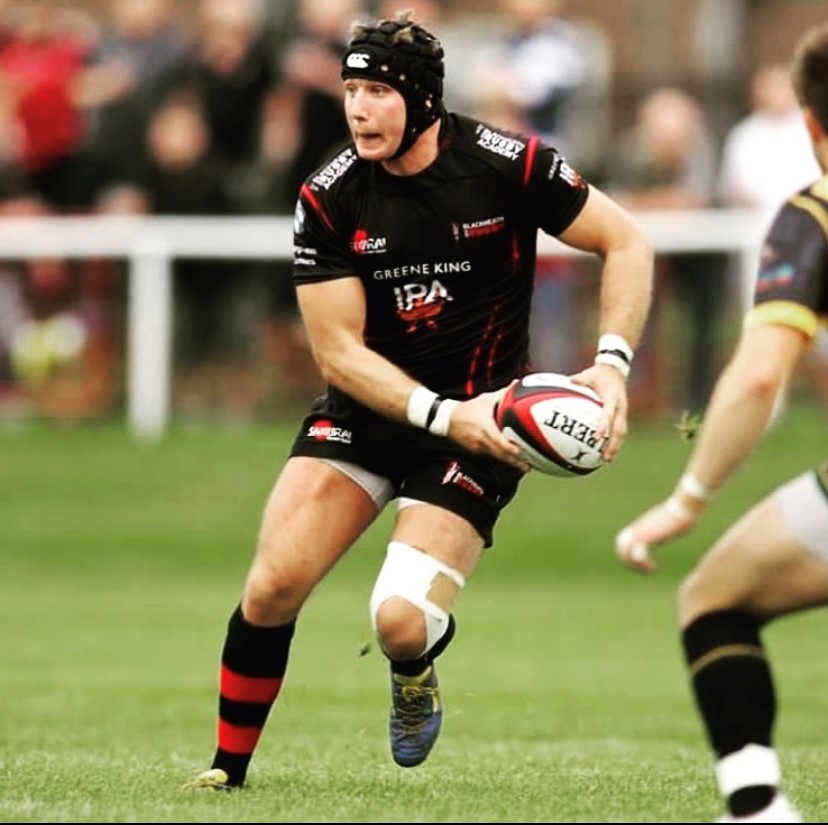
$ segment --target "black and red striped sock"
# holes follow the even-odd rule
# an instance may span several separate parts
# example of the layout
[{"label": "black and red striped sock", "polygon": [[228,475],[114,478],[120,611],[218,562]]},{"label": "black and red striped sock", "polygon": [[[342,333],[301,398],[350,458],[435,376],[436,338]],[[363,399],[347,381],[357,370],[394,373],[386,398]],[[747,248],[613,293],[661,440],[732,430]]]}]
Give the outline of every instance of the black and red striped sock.
[{"label": "black and red striped sock", "polygon": [[240,786],[244,783],[249,765],[272,706],[280,691],[287,665],[291,641],[295,630],[295,622],[272,628],[254,626],[244,619],[239,605],[230,618],[221,658],[219,705],[217,729],[217,747],[212,765],[227,772],[230,785]]}]

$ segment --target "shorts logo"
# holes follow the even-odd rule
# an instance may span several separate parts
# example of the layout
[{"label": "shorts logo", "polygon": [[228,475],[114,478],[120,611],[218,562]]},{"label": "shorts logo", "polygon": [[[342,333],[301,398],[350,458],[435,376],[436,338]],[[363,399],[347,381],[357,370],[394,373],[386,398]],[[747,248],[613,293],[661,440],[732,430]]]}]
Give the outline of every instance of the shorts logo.
[{"label": "shorts logo", "polygon": [[307,437],[314,440],[327,442],[349,444],[352,442],[352,431],[333,425],[331,421],[322,419],[310,425],[307,433]]},{"label": "shorts logo", "polygon": [[462,472],[460,464],[453,460],[448,466],[442,480],[443,485],[453,484],[461,488],[479,498],[484,496],[485,492],[482,486],[477,483],[474,479]]},{"label": "shorts logo", "polygon": [[346,65],[348,68],[359,69],[367,68],[370,61],[370,55],[367,53],[356,52],[349,55],[346,60]]}]

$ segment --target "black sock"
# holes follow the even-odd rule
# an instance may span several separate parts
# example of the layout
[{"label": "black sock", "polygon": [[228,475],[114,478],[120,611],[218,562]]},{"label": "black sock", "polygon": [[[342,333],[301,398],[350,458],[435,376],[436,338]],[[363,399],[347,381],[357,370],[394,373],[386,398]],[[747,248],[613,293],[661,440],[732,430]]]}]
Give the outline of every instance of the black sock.
[{"label": "black sock", "polygon": [[246,622],[239,605],[230,618],[221,659],[218,730],[218,742],[212,765],[227,772],[230,785],[240,786],[244,783],[249,765],[271,708],[279,693],[286,670],[290,646],[296,622],[273,628],[258,627]]},{"label": "black sock", "polygon": [[[773,679],[760,636],[758,622],[748,614],[738,611],[717,611],[700,616],[683,631],[682,641],[697,706],[706,730],[709,743],[719,759],[740,750],[749,743],[772,747],[772,733],[777,707]],[[742,816],[765,808],[777,790],[775,786],[757,785],[739,789],[728,798],[728,808],[733,816]]]}]

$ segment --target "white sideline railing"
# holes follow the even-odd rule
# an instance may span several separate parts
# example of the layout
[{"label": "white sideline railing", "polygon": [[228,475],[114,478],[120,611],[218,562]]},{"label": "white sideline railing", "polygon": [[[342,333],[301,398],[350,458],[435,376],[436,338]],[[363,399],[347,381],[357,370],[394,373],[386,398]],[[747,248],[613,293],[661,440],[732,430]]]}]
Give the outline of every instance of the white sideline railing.
[{"label": "white sideline railing", "polygon": [[[172,261],[178,257],[213,259],[292,259],[293,219],[287,216],[225,217],[152,217],[96,216],[44,218],[4,218],[0,224],[0,258],[15,259],[56,256],[69,258],[106,257],[127,259],[129,266],[127,322],[127,408],[131,431],[140,438],[154,439],[162,435],[169,423],[172,346]],[[717,251],[738,256],[744,302],[751,292],[756,258],[770,216],[753,210],[720,210],[640,212],[634,214],[658,253]],[[575,255],[580,254],[542,233],[539,237],[539,255]]]}]

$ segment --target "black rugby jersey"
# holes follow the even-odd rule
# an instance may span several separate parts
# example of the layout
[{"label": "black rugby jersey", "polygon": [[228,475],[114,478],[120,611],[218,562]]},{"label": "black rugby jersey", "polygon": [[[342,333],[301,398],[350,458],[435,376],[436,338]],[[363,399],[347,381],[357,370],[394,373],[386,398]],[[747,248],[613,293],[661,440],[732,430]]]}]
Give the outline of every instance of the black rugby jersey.
[{"label": "black rugby jersey", "polygon": [[753,305],[746,317],[746,325],[780,324],[796,328],[812,339],[816,334],[818,326],[828,324],[828,175],[789,199],[778,212],[764,241],[754,293]]},{"label": "black rugby jersey", "polygon": [[532,137],[503,131],[459,114],[445,116],[440,137],[441,153],[432,165],[415,176],[392,176],[379,163],[359,160],[353,144],[307,178],[300,192],[295,215],[294,283],[298,285],[358,275],[364,288],[367,308],[365,343],[435,392],[461,400],[502,386],[528,370],[529,324],[538,228],[556,236],[574,220],[587,200],[588,185],[557,151]]}]

